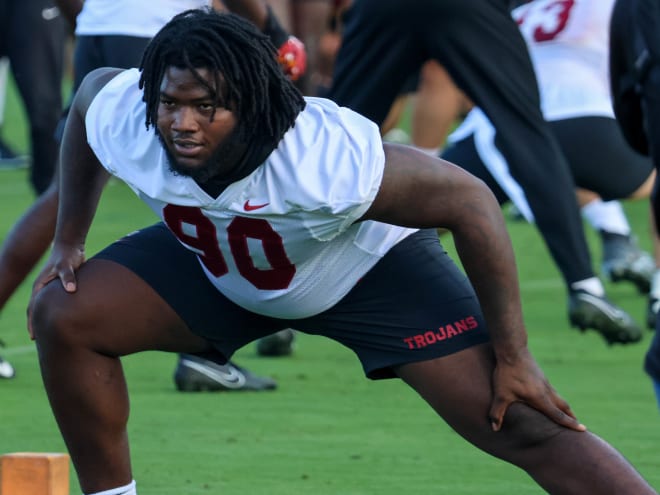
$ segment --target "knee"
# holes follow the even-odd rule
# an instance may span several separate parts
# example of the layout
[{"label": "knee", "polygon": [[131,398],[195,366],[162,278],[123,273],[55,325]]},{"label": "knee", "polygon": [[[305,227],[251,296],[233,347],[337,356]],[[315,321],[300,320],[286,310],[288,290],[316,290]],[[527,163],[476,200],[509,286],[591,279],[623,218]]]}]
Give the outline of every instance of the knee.
[{"label": "knee", "polygon": [[65,292],[58,280],[54,280],[43,288],[35,297],[31,305],[31,327],[35,340],[40,348],[61,345],[71,345],[81,338],[82,319],[84,319],[84,314],[76,305],[76,294],[70,294]]},{"label": "knee", "polygon": [[559,425],[540,412],[524,404],[514,403],[508,408],[501,431],[494,434],[494,437],[499,439],[494,454],[521,467],[529,466],[543,459],[545,452],[563,432],[567,432],[567,429]]}]

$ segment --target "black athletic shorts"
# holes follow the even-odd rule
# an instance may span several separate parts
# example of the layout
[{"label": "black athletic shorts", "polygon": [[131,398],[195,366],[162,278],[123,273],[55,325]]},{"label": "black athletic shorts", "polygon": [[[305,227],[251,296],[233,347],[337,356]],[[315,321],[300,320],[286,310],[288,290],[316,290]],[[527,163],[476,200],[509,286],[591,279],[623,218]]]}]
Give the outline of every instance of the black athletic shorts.
[{"label": "black athletic shorts", "polygon": [[236,350],[257,339],[288,327],[307,333],[321,335],[335,340],[354,351],[360,360],[367,376],[374,379],[394,377],[392,366],[441,357],[487,341],[489,337],[476,296],[468,280],[443,249],[434,230],[424,230],[411,235],[389,251],[356,285],[342,300],[330,309],[311,317],[292,320],[280,319],[259,315],[238,306],[221,294],[207,279],[195,254],[183,247],[163,224],[159,223],[128,235],[103,250],[94,257],[120,263],[141,277],[174,309],[194,333],[205,338],[228,359]]},{"label": "black athletic shorts", "polygon": [[[576,186],[599,194],[603,200],[625,199],[633,194],[648,178],[654,168],[651,159],[635,151],[626,141],[616,120],[606,117],[589,116],[565,119],[549,122],[552,131],[560,144],[561,149],[568,161]],[[460,166],[481,179],[493,190],[500,203],[508,202],[508,197],[485,166],[471,135],[450,145],[442,152],[442,158]],[[498,144],[495,137],[494,146]]]}]

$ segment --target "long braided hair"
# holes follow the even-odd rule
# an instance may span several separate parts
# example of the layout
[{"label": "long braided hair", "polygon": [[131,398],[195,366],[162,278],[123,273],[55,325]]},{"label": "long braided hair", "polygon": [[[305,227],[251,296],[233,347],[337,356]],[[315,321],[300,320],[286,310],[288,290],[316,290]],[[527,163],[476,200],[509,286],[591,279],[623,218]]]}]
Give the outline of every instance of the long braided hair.
[{"label": "long braided hair", "polygon": [[[235,14],[221,13],[206,8],[185,11],[177,15],[158,32],[146,49],[140,65],[141,75],[139,83],[147,109],[146,126],[156,125],[162,79],[167,67],[173,66],[190,70],[202,85],[206,86],[218,106],[229,108],[237,115],[237,137],[247,143],[275,147],[286,131],[293,126],[296,118],[305,105],[302,95],[284,73],[276,58],[276,49],[267,36],[263,34],[250,22]],[[198,73],[198,69],[207,69],[216,77],[212,88]]]}]

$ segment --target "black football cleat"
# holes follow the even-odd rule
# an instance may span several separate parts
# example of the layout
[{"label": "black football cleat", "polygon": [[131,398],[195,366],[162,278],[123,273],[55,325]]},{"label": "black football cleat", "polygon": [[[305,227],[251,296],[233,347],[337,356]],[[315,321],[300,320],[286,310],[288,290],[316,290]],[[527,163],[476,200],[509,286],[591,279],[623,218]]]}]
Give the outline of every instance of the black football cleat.
[{"label": "black football cleat", "polygon": [[590,329],[596,330],[610,345],[615,343],[626,344],[640,341],[642,337],[642,331],[629,314],[603,297],[596,296],[584,291],[572,291],[569,296],[569,318],[571,325],[583,331]]},{"label": "black football cleat", "polygon": [[174,380],[177,390],[184,392],[223,391],[262,391],[273,390],[278,386],[272,378],[256,376],[246,369],[235,364],[230,361],[225,364],[220,364],[214,361],[197,355],[187,354],[180,354],[174,374]]}]

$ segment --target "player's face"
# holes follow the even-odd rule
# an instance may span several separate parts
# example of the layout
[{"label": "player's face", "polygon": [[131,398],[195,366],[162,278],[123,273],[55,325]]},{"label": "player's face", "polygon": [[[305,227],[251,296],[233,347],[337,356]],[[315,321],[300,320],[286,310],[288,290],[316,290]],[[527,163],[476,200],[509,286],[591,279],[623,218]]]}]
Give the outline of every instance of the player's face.
[{"label": "player's face", "polygon": [[[201,84],[190,70],[170,66],[165,72],[161,85],[157,124],[160,137],[170,160],[170,166],[175,173],[192,177],[204,182],[211,177],[221,176],[231,169],[237,159],[242,153],[235,141],[233,132],[236,126],[236,116],[230,109],[219,106],[208,88]],[[213,74],[205,69],[199,69],[198,73],[211,87],[215,86]]]}]

